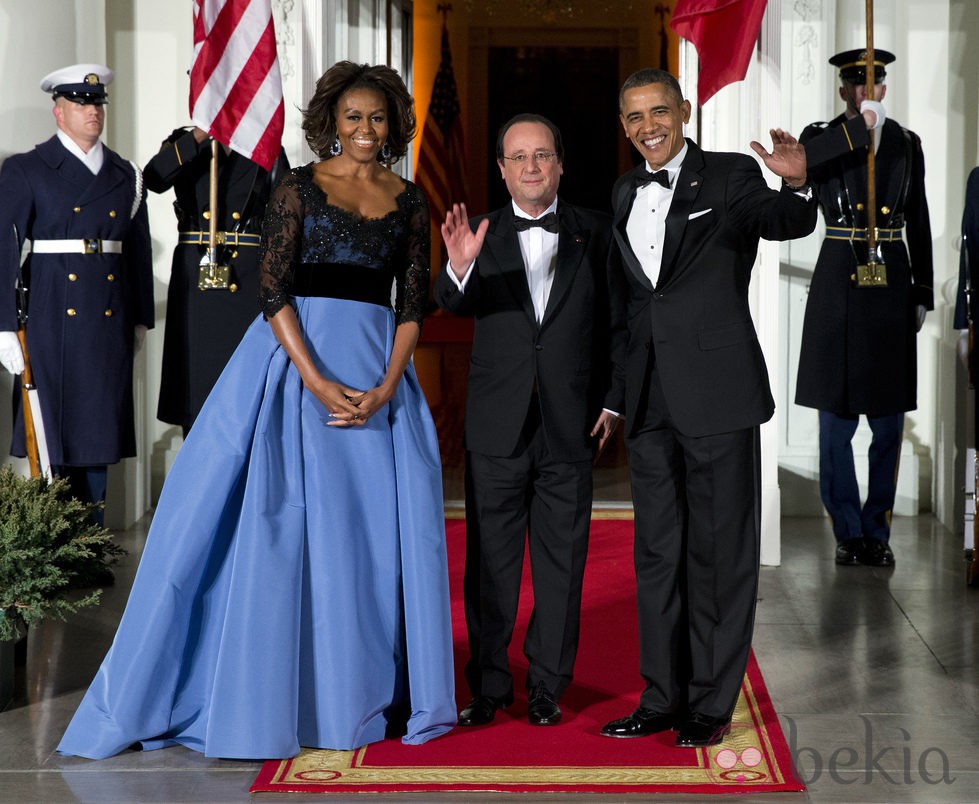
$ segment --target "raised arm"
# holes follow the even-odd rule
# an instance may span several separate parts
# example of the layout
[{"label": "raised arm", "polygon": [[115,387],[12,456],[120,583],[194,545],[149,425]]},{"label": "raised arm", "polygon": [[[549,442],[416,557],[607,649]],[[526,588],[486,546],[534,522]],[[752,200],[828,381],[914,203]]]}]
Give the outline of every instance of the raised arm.
[{"label": "raised arm", "polygon": [[461,282],[481,249],[489,222],[486,218],[480,223],[475,232],[471,229],[465,204],[454,204],[446,215],[446,219],[441,226],[441,233],[446,246],[450,268]]},{"label": "raised arm", "polygon": [[796,138],[789,133],[781,129],[771,129],[770,134],[772,141],[772,152],[767,151],[758,141],[752,141],[749,145],[762,160],[766,167],[776,175],[781,177],[790,187],[800,187],[805,185],[807,177],[807,164],[806,151]]},{"label": "raised arm", "polygon": [[146,165],[143,172],[147,189],[153,192],[162,193],[172,188],[179,176],[200,154],[208,139],[207,133],[196,127],[192,129],[178,128],[162,144],[157,154],[152,157]]}]

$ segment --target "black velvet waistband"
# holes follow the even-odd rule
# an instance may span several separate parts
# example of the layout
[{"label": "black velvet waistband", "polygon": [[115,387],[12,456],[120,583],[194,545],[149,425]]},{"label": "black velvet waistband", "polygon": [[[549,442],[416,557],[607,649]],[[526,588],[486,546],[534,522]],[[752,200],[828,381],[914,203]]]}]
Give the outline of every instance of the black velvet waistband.
[{"label": "black velvet waistband", "polygon": [[387,271],[346,264],[328,263],[301,263],[296,269],[293,280],[292,295],[299,296],[324,297],[345,299],[390,307],[393,276]]}]

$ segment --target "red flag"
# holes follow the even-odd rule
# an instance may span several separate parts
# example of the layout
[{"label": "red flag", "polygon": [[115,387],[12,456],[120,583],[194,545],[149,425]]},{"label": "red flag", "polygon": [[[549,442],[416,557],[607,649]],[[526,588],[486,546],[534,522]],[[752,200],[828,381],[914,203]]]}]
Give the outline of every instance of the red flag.
[{"label": "red flag", "polygon": [[194,0],[194,54],[190,86],[190,111],[192,122],[217,140],[270,171],[280,152],[284,121],[284,105],[270,0]]},{"label": "red flag", "polygon": [[698,81],[698,98],[701,105],[726,85],[744,79],[759,32],[767,0],[678,0],[669,25],[678,35],[694,44],[700,60],[700,71]]},{"label": "red flag", "polygon": [[419,157],[415,180],[428,197],[432,219],[436,222],[444,221],[446,213],[453,203],[461,203],[467,200],[465,177],[465,153],[458,95],[452,65],[447,28],[443,25],[441,41],[441,60],[434,84],[432,96],[419,147]]}]

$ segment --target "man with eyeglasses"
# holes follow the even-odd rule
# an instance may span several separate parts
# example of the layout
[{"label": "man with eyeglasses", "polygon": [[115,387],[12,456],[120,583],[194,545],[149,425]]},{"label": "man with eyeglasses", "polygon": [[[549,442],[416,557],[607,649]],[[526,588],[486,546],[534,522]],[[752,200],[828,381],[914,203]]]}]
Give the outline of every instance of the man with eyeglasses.
[{"label": "man with eyeglasses", "polygon": [[554,124],[539,115],[521,113],[502,126],[497,139],[497,163],[513,203],[471,221],[463,204],[453,206],[441,228],[450,261],[435,281],[435,300],[447,311],[475,318],[465,421],[467,547],[465,601],[470,654],[465,673],[474,699],[460,712],[460,726],[490,724],[498,710],[512,704],[514,692],[507,651],[515,623],[525,545],[529,543],[534,603],[523,650],[528,660],[528,719],[532,725],[556,725],[562,718],[558,700],[570,682],[578,644],[582,581],[588,542],[592,496],[592,462],[614,431],[617,416],[603,408],[610,381],[609,301],[606,269],[611,243],[608,215],[567,204],[556,195],[565,163],[561,134]]}]

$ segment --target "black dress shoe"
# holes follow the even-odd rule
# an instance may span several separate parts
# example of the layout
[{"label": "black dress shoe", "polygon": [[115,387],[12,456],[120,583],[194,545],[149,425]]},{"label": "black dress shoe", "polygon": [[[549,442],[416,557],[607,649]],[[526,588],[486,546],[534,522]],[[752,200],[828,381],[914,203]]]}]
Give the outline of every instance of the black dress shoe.
[{"label": "black dress shoe", "polygon": [[493,721],[496,711],[510,705],[513,699],[512,695],[502,698],[480,695],[473,698],[465,708],[459,713],[458,726],[472,726],[485,725]]},{"label": "black dress shoe", "polygon": [[531,725],[544,726],[556,725],[561,719],[562,713],[554,697],[541,681],[530,692],[529,699],[528,720]]},{"label": "black dress shoe", "polygon": [[601,734],[605,736],[623,738],[641,737],[672,729],[675,725],[676,717],[671,713],[663,713],[640,707],[628,716],[607,723],[601,730]]},{"label": "black dress shoe", "polygon": [[863,549],[863,539],[859,538],[853,538],[840,541],[837,544],[835,555],[835,563],[838,565],[855,566],[861,563],[860,556]]},{"label": "black dress shoe", "polygon": [[878,539],[868,538],[864,540],[863,547],[859,557],[860,562],[864,565],[882,567],[890,567],[895,565],[895,559],[892,551],[887,542]]},{"label": "black dress shoe", "polygon": [[690,717],[679,725],[675,746],[693,748],[710,746],[721,742],[723,738],[730,730],[730,718],[715,718],[693,712]]}]

